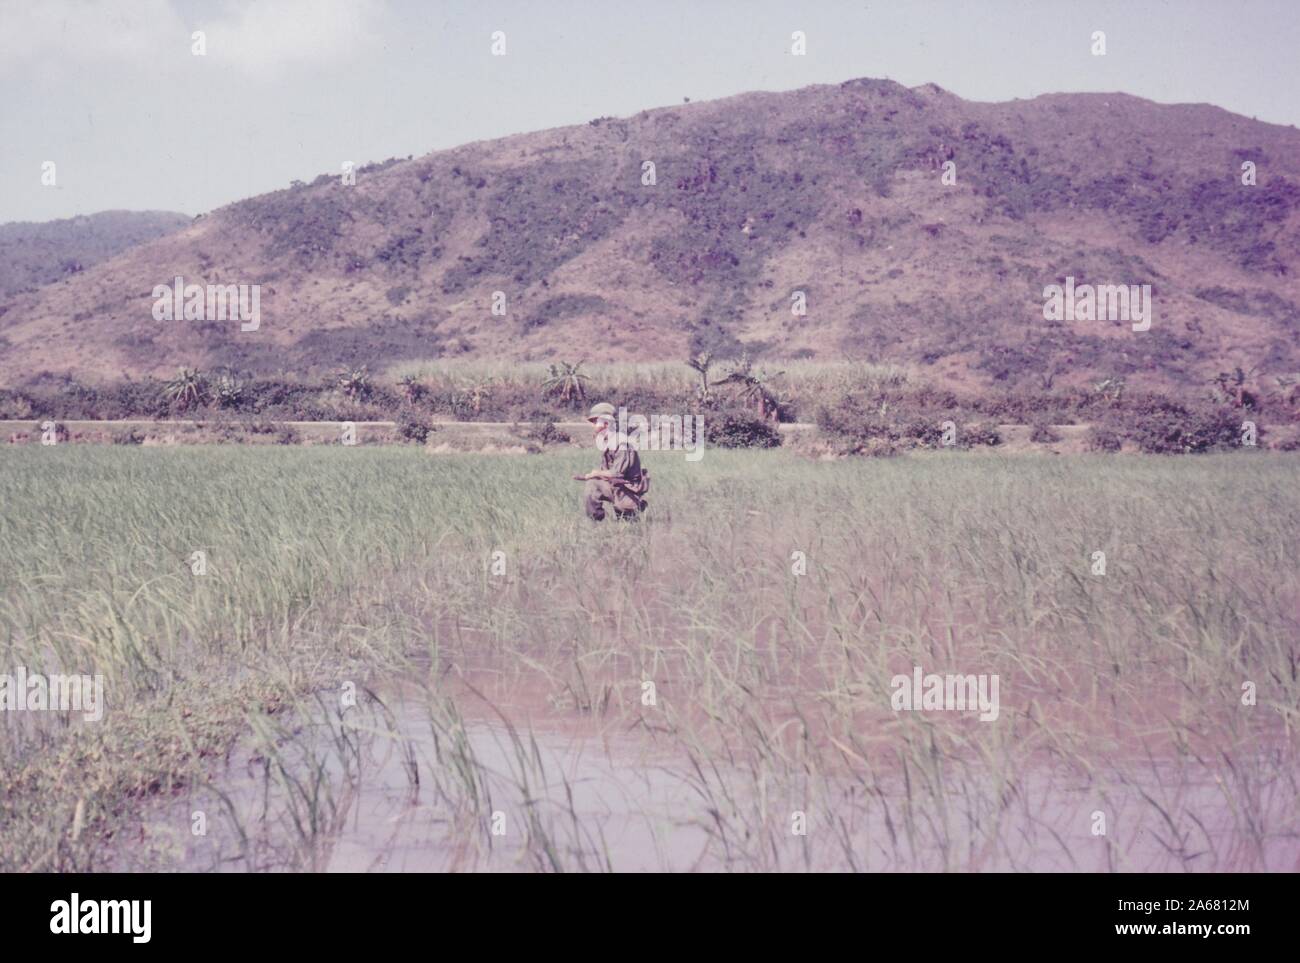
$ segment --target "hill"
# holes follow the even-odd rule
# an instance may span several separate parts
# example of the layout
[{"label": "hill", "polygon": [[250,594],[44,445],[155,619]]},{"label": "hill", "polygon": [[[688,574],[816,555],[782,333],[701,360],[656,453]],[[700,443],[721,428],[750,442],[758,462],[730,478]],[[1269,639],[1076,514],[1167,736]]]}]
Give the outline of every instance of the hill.
[{"label": "hill", "polygon": [[44,223],[23,222],[0,224],[0,300],[77,274],[131,247],[176,231],[191,223],[190,217],[181,213],[153,211],[143,212],[108,211],[100,213]]},{"label": "hill", "polygon": [[[678,360],[693,352],[918,364],[953,386],[1065,384],[1118,376],[1154,389],[1188,389],[1233,366],[1273,373],[1300,371],[1300,130],[1257,122],[1207,105],[1161,105],[1122,94],[1063,94],[998,104],[968,102],[930,84],[910,89],[889,81],[857,80],[784,93],[753,93],[510,137],[360,168],[350,187],[336,173],[227,206],[188,226],[0,304],[0,382],[13,384],[41,370],[95,379],[172,373],[180,365],[295,374],[424,358]],[[1079,284],[1151,285],[1155,317],[1149,331],[1135,333],[1127,321],[1043,320],[1043,289],[1071,277]],[[153,289],[180,275],[190,284],[260,284],[260,326],[246,332],[237,321],[155,321]],[[1255,164],[1257,184],[1242,184],[1243,163]],[[806,297],[806,316],[791,313],[795,291]],[[956,184],[941,182],[947,161],[955,165]]]}]

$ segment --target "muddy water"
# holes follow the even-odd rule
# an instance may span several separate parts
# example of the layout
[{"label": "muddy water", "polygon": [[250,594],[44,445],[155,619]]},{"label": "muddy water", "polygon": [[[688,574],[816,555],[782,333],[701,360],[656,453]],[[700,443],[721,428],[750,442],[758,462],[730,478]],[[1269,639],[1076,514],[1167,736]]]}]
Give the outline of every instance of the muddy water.
[{"label": "muddy water", "polygon": [[[521,870],[565,868],[646,871],[669,867],[687,869],[701,865],[707,855],[708,834],[690,823],[698,811],[698,798],[690,786],[661,762],[639,751],[633,740],[602,739],[553,731],[512,732],[504,723],[481,720],[464,726],[465,744],[476,765],[484,803],[479,818],[449,819],[450,808],[413,786],[401,752],[387,753],[387,763],[374,768],[358,791],[350,822],[331,849],[326,869],[344,871],[462,869]],[[429,739],[417,736],[410,744],[422,770],[429,771],[438,763]],[[403,734],[429,729],[419,709],[407,706],[398,715]]]},{"label": "muddy water", "polygon": [[[1236,776],[1194,764],[1119,761],[1090,773],[1044,764],[1001,778],[980,765],[949,765],[940,779],[900,768],[863,777],[841,772],[831,776],[752,765],[695,763],[703,755],[642,733],[513,712],[518,729],[491,711],[466,719],[390,693],[384,709],[353,707],[339,720],[324,712],[256,745],[241,747],[211,783],[146,814],[138,846],[119,856],[118,869],[157,865],[194,870],[440,871],[655,870],[1097,871],[1296,870],[1300,865],[1296,778],[1283,757],[1233,761]],[[195,813],[203,813],[202,835],[195,835]]]},{"label": "muddy water", "polygon": [[[698,792],[643,743],[606,734],[513,729],[501,720],[484,718],[433,731],[425,705],[397,702],[389,713],[354,720],[354,746],[339,747],[332,724],[316,721],[297,730],[283,758],[292,780],[267,755],[250,746],[239,749],[207,786],[163,805],[147,816],[141,836],[149,858],[192,871],[307,869],[344,872],[474,870],[496,871],[697,869],[707,865],[708,831],[693,823],[701,811]],[[143,854],[123,855],[118,868],[141,868]],[[203,836],[194,833],[194,813],[204,813]]]}]

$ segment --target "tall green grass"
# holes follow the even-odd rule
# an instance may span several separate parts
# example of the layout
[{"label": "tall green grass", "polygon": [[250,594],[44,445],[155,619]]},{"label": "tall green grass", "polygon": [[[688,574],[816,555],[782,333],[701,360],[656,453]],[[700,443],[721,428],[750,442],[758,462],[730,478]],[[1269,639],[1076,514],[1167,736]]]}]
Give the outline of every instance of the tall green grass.
[{"label": "tall green grass", "polygon": [[[595,460],[585,454],[438,457],[407,448],[19,449],[0,463],[0,670],[102,672],[109,681],[105,721],[88,726],[50,714],[6,714],[0,761],[0,869],[94,868],[121,856],[121,834],[175,793],[206,785],[234,746],[253,747],[280,804],[270,853],[240,865],[323,868],[344,827],[353,785],[363,776],[358,730],[344,732],[336,703],[340,684],[354,680],[384,698],[413,685],[435,748],[413,751],[412,780],[437,801],[439,830],[477,859],[493,847],[485,825],[503,798],[474,751],[473,716],[501,721],[475,694],[491,679],[491,700],[518,730],[521,760],[550,727],[580,724],[644,734],[677,766],[695,801],[687,828],[707,839],[708,864],[732,868],[1154,868],[1128,844],[1140,833],[1162,840],[1160,868],[1286,868],[1297,847],[1295,729],[1300,713],[1294,642],[1300,629],[1300,501],[1297,456],[1061,459],[943,454],[883,461],[809,462],[782,452],[710,452],[695,465],[670,452],[645,456],[655,476],[649,515],[638,525],[587,523],[570,475]],[[917,664],[929,672],[997,673],[1002,681],[999,721],[984,724],[962,713],[893,713],[888,681]],[[620,867],[575,811],[523,809],[533,821],[519,846],[538,869]],[[519,800],[536,798],[538,774],[521,762],[506,781]],[[252,838],[251,810],[231,804],[227,822]],[[810,835],[791,836],[792,811],[808,812]],[[1109,814],[1110,835],[1092,835],[1092,812]],[[207,552],[208,575],[190,572],[193,551]],[[658,705],[641,704],[643,681],[656,681]],[[1108,558],[1104,577],[1090,571],[1094,551]],[[792,552],[805,553],[807,574],[792,573]],[[1256,687],[1257,705],[1241,705],[1245,682]],[[387,726],[364,716],[371,739]]]},{"label": "tall green grass", "polygon": [[[755,363],[755,369],[774,375],[781,373],[786,383],[796,388],[809,390],[883,382],[901,383],[914,373],[909,366],[852,361],[764,360]],[[417,360],[397,363],[384,371],[384,380],[395,382],[408,375],[432,385],[453,381],[485,381],[489,379],[540,387],[549,375],[549,364],[542,362],[519,362],[464,360]],[[587,362],[580,369],[596,383],[629,391],[644,388],[666,391],[690,389],[699,383],[699,374],[683,362]],[[735,360],[718,360],[711,374],[713,378],[721,377],[735,365]]]}]

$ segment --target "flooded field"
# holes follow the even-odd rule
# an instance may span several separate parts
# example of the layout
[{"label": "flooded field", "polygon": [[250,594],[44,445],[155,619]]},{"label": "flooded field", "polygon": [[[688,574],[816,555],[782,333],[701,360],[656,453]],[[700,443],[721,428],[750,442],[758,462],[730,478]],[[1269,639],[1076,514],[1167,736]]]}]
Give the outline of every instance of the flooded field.
[{"label": "flooded field", "polygon": [[[825,464],[774,454],[710,452],[697,466],[660,455],[651,512],[641,525],[593,525],[580,516],[568,475],[585,464],[583,454],[443,460],[407,450],[193,450],[24,453],[0,467],[5,497],[2,617],[7,660],[32,672],[63,670],[103,676],[106,710],[96,723],[64,713],[5,713],[0,748],[0,866],[7,869],[186,869],[204,871],[1294,871],[1300,867],[1300,769],[1297,765],[1300,513],[1295,457],[1160,459],[917,458]],[[82,519],[79,536],[41,521],[48,510]]]},{"label": "flooded field", "polygon": [[[849,870],[1078,871],[1292,870],[1300,864],[1300,834],[1295,833],[1296,771],[1283,751],[1235,761],[1233,777],[1249,782],[1250,812],[1236,811],[1236,795],[1210,763],[1115,759],[1091,773],[1044,760],[1021,775],[1000,781],[979,765],[955,765],[950,785],[917,791],[906,772],[810,774],[705,762],[663,736],[548,720],[526,725],[498,717],[441,721],[429,705],[408,697],[315,720],[295,730],[290,750],[266,754],[245,746],[213,774],[213,782],[150,809],[140,840],[152,857],[191,871],[303,870],[337,872],[597,870],[602,871]],[[190,832],[195,813],[214,815],[203,837]],[[1099,813],[1109,815],[1106,834],[1092,835]]]}]

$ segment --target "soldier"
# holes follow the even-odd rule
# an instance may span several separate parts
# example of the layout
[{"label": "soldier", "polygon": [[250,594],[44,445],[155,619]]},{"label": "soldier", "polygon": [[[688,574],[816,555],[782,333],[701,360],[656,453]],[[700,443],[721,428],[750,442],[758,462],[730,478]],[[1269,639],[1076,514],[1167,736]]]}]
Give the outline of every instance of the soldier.
[{"label": "soldier", "polygon": [[626,436],[618,434],[615,429],[615,408],[606,402],[592,406],[587,419],[593,426],[594,440],[602,452],[602,464],[599,470],[586,474],[573,476],[575,480],[585,482],[584,503],[586,515],[594,521],[602,521],[605,517],[605,502],[611,503],[618,518],[633,520],[648,506],[643,496],[649,491],[649,473],[642,469],[637,451],[630,445]]}]

